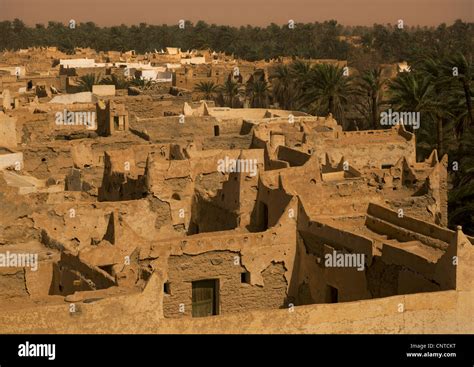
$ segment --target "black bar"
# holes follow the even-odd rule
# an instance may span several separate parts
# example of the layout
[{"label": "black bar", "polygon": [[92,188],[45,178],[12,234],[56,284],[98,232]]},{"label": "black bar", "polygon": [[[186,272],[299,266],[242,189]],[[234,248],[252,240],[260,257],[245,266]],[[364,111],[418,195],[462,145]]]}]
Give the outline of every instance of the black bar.
[{"label": "black bar", "polygon": [[[306,363],[312,366],[374,365],[417,366],[423,365],[436,366],[473,366],[474,359],[473,346],[474,339],[472,335],[274,335],[270,336],[256,335],[66,335],[0,335],[0,367],[45,365],[52,366],[79,365],[96,366],[100,364],[123,366],[137,366],[149,360],[154,366],[171,365],[182,366],[189,362],[193,364],[199,363],[204,351],[213,352],[206,356],[223,365],[235,363],[257,364],[257,360],[264,360],[266,366],[273,360],[282,365],[292,365]],[[31,351],[44,350],[44,357],[25,356],[19,356],[21,343],[26,346],[27,341]],[[50,349],[32,349],[31,344],[54,344],[54,360]]]}]

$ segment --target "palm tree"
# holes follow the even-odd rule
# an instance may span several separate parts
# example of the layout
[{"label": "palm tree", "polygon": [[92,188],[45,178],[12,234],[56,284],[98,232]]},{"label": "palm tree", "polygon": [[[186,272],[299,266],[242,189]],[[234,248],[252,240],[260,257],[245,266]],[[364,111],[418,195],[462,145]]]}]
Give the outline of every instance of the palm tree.
[{"label": "palm tree", "polygon": [[210,81],[204,81],[197,84],[194,89],[196,91],[202,93],[205,100],[214,100],[216,93],[218,93],[219,89],[219,88],[214,82]]},{"label": "palm tree", "polygon": [[298,59],[294,61],[293,61],[291,65],[290,66],[291,75],[292,75],[295,83],[299,85],[299,89],[302,89],[305,82],[311,70],[310,64],[302,60]]},{"label": "palm tree", "polygon": [[451,227],[459,224],[463,226],[463,231],[470,235],[474,235],[474,156],[472,153],[474,150],[474,134],[471,130],[466,130],[461,139],[459,149],[454,154],[454,160],[459,162],[459,170],[454,172],[452,183],[454,187],[449,193],[449,221]]},{"label": "palm tree", "polygon": [[418,134],[423,135],[421,131],[430,131],[429,124],[437,123],[437,135],[436,144],[440,155],[443,154],[443,126],[441,117],[443,116],[443,104],[437,99],[435,87],[430,77],[421,73],[413,72],[402,73],[389,83],[389,89],[390,97],[389,102],[394,109],[400,112],[420,112],[420,132]]},{"label": "palm tree", "polygon": [[270,77],[271,81],[273,97],[279,104],[283,108],[289,110],[295,109],[299,100],[305,91],[305,84],[311,69],[310,64],[298,58],[289,65],[278,65]]},{"label": "palm tree", "polygon": [[348,104],[348,97],[353,90],[350,78],[345,76],[343,68],[329,64],[317,64],[311,68],[306,81],[303,85],[304,94],[300,96],[300,105],[311,113],[315,114],[324,115],[332,114],[338,120],[344,124],[344,114],[345,108]]},{"label": "palm tree", "polygon": [[104,78],[100,81],[100,84],[110,85],[114,85],[116,89],[126,89],[130,86],[130,82],[125,79],[122,77],[115,75],[117,74],[113,74]]},{"label": "palm tree", "polygon": [[240,95],[239,85],[230,78],[228,78],[226,82],[222,85],[219,87],[220,91],[223,96],[225,103],[228,107],[233,108],[234,104],[234,99],[238,96]]},{"label": "palm tree", "polygon": [[[448,59],[445,65],[446,73],[453,76],[454,80],[457,80],[461,88],[464,95],[465,111],[465,118],[461,121],[464,121],[472,127],[474,126],[473,106],[472,97],[473,99],[472,84],[472,79],[474,72],[474,64],[461,53],[457,53]],[[457,128],[458,133],[462,133],[465,124],[461,123]],[[456,69],[457,73],[457,76],[453,74]]]},{"label": "palm tree", "polygon": [[357,103],[357,107],[360,107],[368,118],[373,129],[377,129],[379,125],[380,113],[380,108],[382,104],[383,92],[383,88],[387,81],[387,79],[383,78],[381,68],[375,68],[364,72],[359,78],[356,90],[356,94],[362,98],[362,103]]},{"label": "palm tree", "polygon": [[431,111],[432,98],[433,94],[433,86],[429,79],[420,74],[414,73],[401,73],[394,79],[389,82],[389,91],[390,97],[388,102],[399,110],[404,111],[416,112],[427,111]]},{"label": "palm tree", "polygon": [[305,91],[306,82],[311,71],[311,67],[308,62],[297,59],[298,60],[294,60],[290,66],[290,74],[293,78],[294,97],[293,98],[293,107],[296,107],[296,105],[301,98]]},{"label": "palm tree", "polygon": [[294,109],[293,108],[295,93],[294,78],[292,74],[292,70],[286,65],[278,65],[275,69],[270,78],[271,80],[274,100],[276,100],[281,108],[288,110]]},{"label": "palm tree", "polygon": [[99,75],[91,74],[87,74],[82,76],[78,79],[79,90],[82,91],[92,91],[93,86],[96,85],[100,84],[101,79]]},{"label": "palm tree", "polygon": [[150,80],[146,80],[139,77],[135,77],[130,83],[132,85],[144,90],[149,89],[151,89],[154,83]]},{"label": "palm tree", "polygon": [[443,126],[447,124],[447,120],[452,117],[449,111],[451,106],[446,103],[451,92],[452,78],[446,75],[445,70],[440,60],[432,58],[424,58],[416,67],[416,72],[421,74],[420,78],[424,78],[432,85],[433,93],[431,97],[433,101],[431,112],[433,118],[436,124],[437,146],[438,152],[441,157],[444,153],[444,148],[443,143],[444,137],[443,130]]},{"label": "palm tree", "polygon": [[[459,88],[452,88],[448,94],[446,103],[449,107],[450,116],[455,123],[454,130],[457,136],[460,138],[467,129],[465,128],[469,125],[469,111],[466,107],[465,93]],[[471,88],[470,95],[474,96],[473,90]]]},{"label": "palm tree", "polygon": [[259,79],[255,80],[252,76],[247,83],[246,90],[248,97],[249,95],[251,107],[256,108],[266,108],[268,104],[268,96],[269,92],[268,83],[263,79]]}]

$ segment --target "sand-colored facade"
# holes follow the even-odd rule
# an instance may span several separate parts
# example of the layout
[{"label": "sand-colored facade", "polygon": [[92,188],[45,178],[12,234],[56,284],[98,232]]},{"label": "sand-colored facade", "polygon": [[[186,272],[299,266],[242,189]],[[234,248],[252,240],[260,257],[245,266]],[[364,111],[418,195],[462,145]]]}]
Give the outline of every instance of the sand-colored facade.
[{"label": "sand-colored facade", "polygon": [[[0,331],[7,333],[466,333],[473,333],[474,241],[459,228],[447,229],[448,156],[439,157],[436,149],[425,160],[417,161],[415,135],[399,125],[384,130],[345,131],[331,115],[322,117],[276,108],[230,108],[196,100],[196,93],[169,86],[169,94],[158,89],[121,91],[101,87],[108,93],[90,94],[85,101],[67,90],[82,73],[57,65],[53,68],[38,65],[53,77],[38,84],[50,91],[43,98],[31,93],[3,93],[3,111],[0,115],[0,239],[2,253],[37,255],[37,266],[4,263],[0,268]],[[197,59],[198,64],[184,62],[184,70],[212,69],[216,59],[231,71],[235,60],[226,60],[224,55],[183,53],[175,49],[154,54],[151,61],[133,53],[98,55],[83,49],[75,55],[109,63],[177,62]],[[25,65],[27,80],[34,69],[17,54],[1,57]],[[255,63],[249,66],[247,77],[269,65]],[[32,52],[61,58],[57,50],[43,49]],[[8,75],[2,78],[3,91],[13,88]],[[60,91],[61,103],[53,96],[55,88]]]}]

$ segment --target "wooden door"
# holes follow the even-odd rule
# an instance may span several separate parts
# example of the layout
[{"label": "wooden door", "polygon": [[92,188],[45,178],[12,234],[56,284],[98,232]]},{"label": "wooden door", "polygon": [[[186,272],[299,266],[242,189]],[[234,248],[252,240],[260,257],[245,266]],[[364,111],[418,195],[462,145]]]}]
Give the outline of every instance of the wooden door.
[{"label": "wooden door", "polygon": [[192,282],[192,317],[203,317],[210,316],[218,314],[218,280],[204,280]]}]

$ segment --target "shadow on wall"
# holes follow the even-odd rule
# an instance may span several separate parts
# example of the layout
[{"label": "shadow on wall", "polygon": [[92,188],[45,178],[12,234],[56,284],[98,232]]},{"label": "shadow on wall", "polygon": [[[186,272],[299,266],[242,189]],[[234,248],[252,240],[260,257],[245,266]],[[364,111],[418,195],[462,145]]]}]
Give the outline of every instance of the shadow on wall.
[{"label": "shadow on wall", "polygon": [[99,267],[90,265],[80,260],[78,257],[63,251],[61,254],[61,258],[57,263],[53,265],[53,272],[49,295],[60,295],[64,296],[72,294],[77,291],[88,291],[108,288],[117,284],[116,283],[115,278]]},{"label": "shadow on wall", "polygon": [[259,185],[258,196],[252,211],[251,216],[250,224],[246,227],[249,232],[263,232],[277,224],[291,200],[292,196],[287,194],[283,189],[276,189],[272,190],[265,187],[260,183]]},{"label": "shadow on wall", "polygon": [[232,230],[238,227],[238,218],[237,214],[222,207],[222,199],[221,194],[211,198],[204,198],[199,193],[195,193],[193,197],[191,209],[191,218],[187,235],[202,233]]}]

